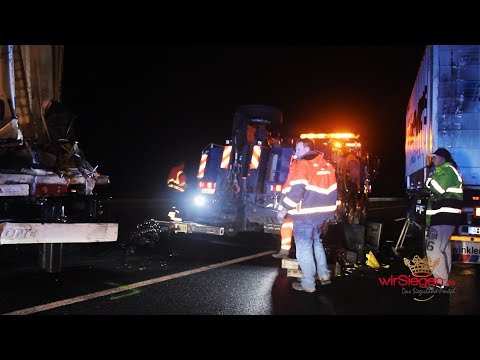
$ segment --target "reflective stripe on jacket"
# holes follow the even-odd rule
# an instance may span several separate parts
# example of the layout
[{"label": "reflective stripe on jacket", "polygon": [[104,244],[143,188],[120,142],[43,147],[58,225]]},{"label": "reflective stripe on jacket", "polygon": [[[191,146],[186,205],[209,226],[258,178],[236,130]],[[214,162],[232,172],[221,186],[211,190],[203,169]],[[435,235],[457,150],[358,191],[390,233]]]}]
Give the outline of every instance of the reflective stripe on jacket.
[{"label": "reflective stripe on jacket", "polygon": [[282,224],[280,232],[281,238],[281,249],[286,250],[291,250],[293,231],[293,220],[288,217],[285,217]]},{"label": "reflective stripe on jacket", "polygon": [[435,172],[428,178],[425,184],[426,188],[430,190],[431,194],[428,200],[426,215],[427,215],[427,226],[432,225],[458,225],[460,221],[463,199],[463,181],[461,175],[450,162],[447,162],[435,168]]}]

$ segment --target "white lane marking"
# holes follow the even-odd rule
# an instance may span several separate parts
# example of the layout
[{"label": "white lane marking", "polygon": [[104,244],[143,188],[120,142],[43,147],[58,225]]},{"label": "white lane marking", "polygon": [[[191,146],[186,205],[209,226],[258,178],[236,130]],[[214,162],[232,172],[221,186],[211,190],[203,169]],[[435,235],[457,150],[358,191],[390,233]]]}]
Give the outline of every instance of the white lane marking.
[{"label": "white lane marking", "polygon": [[83,295],[46,304],[31,307],[2,314],[3,315],[26,315],[48,310],[59,307],[70,305],[76,303],[93,299],[113,294],[162,282],[202,272],[221,267],[268,255],[277,252],[275,251],[266,251],[264,252],[227,261],[198,268],[156,278],[114,288]]}]

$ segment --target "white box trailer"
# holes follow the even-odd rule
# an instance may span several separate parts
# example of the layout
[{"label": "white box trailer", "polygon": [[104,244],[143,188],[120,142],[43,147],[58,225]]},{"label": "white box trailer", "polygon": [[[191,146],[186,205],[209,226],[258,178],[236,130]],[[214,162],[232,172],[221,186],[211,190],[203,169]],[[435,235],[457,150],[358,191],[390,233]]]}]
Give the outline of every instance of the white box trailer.
[{"label": "white box trailer", "polygon": [[[406,187],[410,189],[421,187],[427,178],[431,159],[430,154],[438,148],[443,147],[449,150],[457,164],[463,179],[465,206],[463,210],[464,220],[454,241],[472,242],[471,238],[480,237],[480,166],[480,45],[430,45],[426,48],[408,104],[406,116],[405,165]],[[466,257],[457,257],[457,259],[466,259]]]}]

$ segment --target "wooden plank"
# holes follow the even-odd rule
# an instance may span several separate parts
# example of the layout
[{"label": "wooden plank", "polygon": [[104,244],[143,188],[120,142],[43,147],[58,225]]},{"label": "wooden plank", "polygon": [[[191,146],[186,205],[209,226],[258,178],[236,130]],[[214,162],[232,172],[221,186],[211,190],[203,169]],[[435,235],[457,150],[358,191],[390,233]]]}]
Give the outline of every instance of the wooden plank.
[{"label": "wooden plank", "polygon": [[298,263],[296,259],[287,258],[283,258],[285,259],[282,259],[282,268],[296,270],[294,269],[299,269]]},{"label": "wooden plank", "polygon": [[299,278],[303,275],[302,274],[301,270],[287,269],[287,277],[294,277]]},{"label": "wooden plank", "polygon": [[[300,270],[291,269],[287,269],[287,277],[291,277],[300,278],[302,277],[302,271]],[[317,274],[315,277],[316,280],[320,280]]]}]

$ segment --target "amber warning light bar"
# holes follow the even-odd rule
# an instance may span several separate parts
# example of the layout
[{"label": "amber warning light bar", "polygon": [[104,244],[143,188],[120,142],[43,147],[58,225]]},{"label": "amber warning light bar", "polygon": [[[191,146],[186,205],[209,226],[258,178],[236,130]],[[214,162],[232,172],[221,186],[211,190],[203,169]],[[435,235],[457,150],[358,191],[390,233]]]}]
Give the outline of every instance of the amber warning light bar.
[{"label": "amber warning light bar", "polygon": [[360,135],[356,135],[352,133],[306,133],[300,135],[301,140],[302,139],[358,139]]}]

